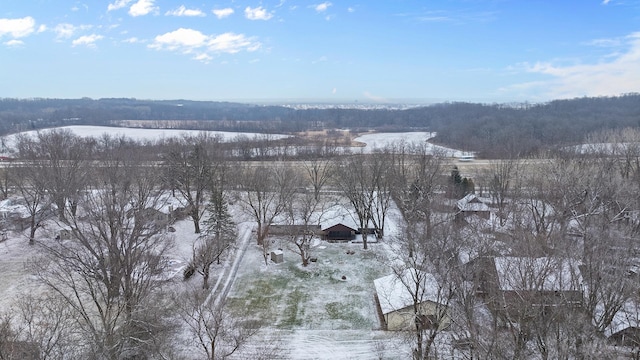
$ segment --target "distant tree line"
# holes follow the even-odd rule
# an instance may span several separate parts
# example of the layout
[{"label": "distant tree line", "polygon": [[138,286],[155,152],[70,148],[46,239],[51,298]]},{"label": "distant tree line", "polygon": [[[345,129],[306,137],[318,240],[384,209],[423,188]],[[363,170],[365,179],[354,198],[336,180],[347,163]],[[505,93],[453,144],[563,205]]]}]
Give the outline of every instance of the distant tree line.
[{"label": "distant tree line", "polygon": [[614,97],[579,98],[553,101],[541,104],[480,104],[456,102],[400,110],[392,109],[354,109],[332,108],[296,109],[284,106],[266,106],[225,102],[174,100],[157,101],[120,98],[116,99],[0,99],[0,134],[66,125],[115,125],[122,120],[173,120],[170,126],[184,129],[219,130],[230,131],[291,132],[319,129],[346,128],[354,130],[404,131],[415,130],[435,131],[439,135],[433,140],[440,144],[478,153],[482,157],[512,157],[532,154],[537,151],[582,142],[588,135],[599,131],[638,127],[640,123],[640,94],[633,93]]}]

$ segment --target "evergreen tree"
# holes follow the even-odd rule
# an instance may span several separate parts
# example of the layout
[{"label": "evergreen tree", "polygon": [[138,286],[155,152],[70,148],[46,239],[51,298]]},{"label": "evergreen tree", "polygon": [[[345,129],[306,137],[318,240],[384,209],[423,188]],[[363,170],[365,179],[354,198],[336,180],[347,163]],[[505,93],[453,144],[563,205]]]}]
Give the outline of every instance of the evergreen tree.
[{"label": "evergreen tree", "polygon": [[210,266],[215,262],[220,263],[220,256],[234,244],[237,235],[236,230],[236,226],[228,209],[228,205],[221,191],[214,191],[210,202],[207,206],[208,217],[204,220],[205,230],[194,249],[194,255],[193,264],[197,270],[203,277],[203,288],[208,288],[208,281],[210,273]]}]

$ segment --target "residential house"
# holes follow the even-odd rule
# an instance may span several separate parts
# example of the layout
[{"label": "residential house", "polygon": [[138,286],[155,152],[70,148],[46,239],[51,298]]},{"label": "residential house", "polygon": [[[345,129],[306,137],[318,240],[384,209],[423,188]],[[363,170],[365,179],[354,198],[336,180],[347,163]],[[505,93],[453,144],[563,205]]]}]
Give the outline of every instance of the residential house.
[{"label": "residential house", "polygon": [[271,224],[269,228],[269,235],[286,235],[288,236],[293,235],[297,235],[310,234],[315,236],[319,236],[323,234],[320,225],[285,225]]},{"label": "residential house", "polygon": [[356,230],[343,224],[339,223],[329,227],[322,230],[322,239],[330,242],[335,241],[349,241],[355,239]]},{"label": "residential house", "polygon": [[491,210],[489,206],[483,202],[474,194],[467,194],[465,197],[457,201],[455,209],[456,215],[456,220],[461,221],[465,219],[470,216],[475,215],[481,218],[488,220],[490,219]]},{"label": "residential house", "polygon": [[[640,348],[640,304],[633,300],[629,300],[618,310],[612,320],[610,325],[605,329],[604,334],[611,343],[620,346],[627,346],[636,348]],[[599,311],[604,309],[599,307]]]},{"label": "residential house", "polygon": [[[377,304],[386,329],[395,331],[415,329],[416,323],[425,328],[434,328],[443,329],[449,326],[451,322],[447,312],[447,305],[443,303],[440,288],[436,279],[433,275],[413,268],[404,270],[400,275],[393,274],[374,280]],[[419,289],[413,293],[408,289]],[[416,305],[418,309],[416,314]]]},{"label": "residential house", "polygon": [[572,259],[549,257],[495,257],[482,259],[482,265],[474,278],[477,288],[493,310],[516,318],[527,317],[526,311],[534,311],[531,309],[540,309],[548,311],[555,308],[566,309],[582,306],[583,288],[583,282],[579,267],[579,261]]}]

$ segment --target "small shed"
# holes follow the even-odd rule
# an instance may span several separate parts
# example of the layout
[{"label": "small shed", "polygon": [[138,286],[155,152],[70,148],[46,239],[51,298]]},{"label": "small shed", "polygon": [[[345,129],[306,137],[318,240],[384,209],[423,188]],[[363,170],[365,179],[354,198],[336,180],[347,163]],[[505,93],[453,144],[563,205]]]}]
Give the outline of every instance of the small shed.
[{"label": "small shed", "polygon": [[[450,319],[447,313],[447,306],[440,301],[438,283],[434,275],[412,268],[404,270],[400,275],[393,274],[374,280],[377,304],[384,321],[385,328],[392,331],[414,329],[417,323],[426,328],[434,328],[437,326],[440,330],[450,325]],[[417,293],[419,297],[418,314],[414,311],[414,297],[408,288],[414,288],[415,284],[419,284]]]},{"label": "small shed", "polygon": [[57,239],[60,240],[69,240],[73,238],[73,229],[70,227],[64,227],[59,230]]},{"label": "small shed", "polygon": [[323,240],[330,241],[349,241],[355,239],[356,231],[357,230],[340,223],[327,228],[322,230],[322,236]]},{"label": "small shed", "polygon": [[281,263],[284,261],[283,256],[283,251],[281,250],[273,250],[275,251],[271,251],[270,258],[271,256],[271,261],[277,264]]}]

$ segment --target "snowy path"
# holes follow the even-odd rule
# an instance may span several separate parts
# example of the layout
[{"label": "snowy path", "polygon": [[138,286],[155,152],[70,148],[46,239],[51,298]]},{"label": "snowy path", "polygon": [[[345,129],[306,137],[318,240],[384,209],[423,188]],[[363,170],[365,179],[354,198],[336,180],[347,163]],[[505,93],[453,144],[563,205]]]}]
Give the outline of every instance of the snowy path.
[{"label": "snowy path", "polygon": [[218,278],[214,286],[212,287],[209,295],[205,301],[205,305],[208,304],[213,300],[213,306],[218,306],[223,303],[227,296],[236,277],[237,271],[251,239],[252,232],[255,226],[253,224],[243,223],[239,226],[241,227],[238,237],[239,241],[239,246],[233,254],[233,256],[228,257],[225,262],[222,273]]}]

